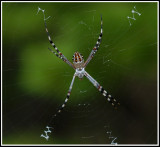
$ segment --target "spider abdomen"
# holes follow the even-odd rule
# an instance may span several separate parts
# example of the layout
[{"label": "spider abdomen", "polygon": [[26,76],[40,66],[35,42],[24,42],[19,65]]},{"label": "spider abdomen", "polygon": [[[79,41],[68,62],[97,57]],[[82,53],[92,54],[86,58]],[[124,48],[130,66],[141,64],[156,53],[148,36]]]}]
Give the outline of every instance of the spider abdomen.
[{"label": "spider abdomen", "polygon": [[73,56],[73,63],[76,69],[80,69],[79,70],[83,68],[84,62],[83,56],[78,52],[75,52]]}]

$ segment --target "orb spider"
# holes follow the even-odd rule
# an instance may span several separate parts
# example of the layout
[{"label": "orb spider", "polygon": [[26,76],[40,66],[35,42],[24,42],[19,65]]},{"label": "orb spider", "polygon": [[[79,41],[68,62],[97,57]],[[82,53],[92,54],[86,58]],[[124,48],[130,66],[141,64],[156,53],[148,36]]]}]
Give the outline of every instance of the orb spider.
[{"label": "orb spider", "polygon": [[73,64],[61,53],[51,39],[50,35],[48,31],[46,21],[45,22],[45,27],[48,37],[50,43],[55,50],[54,52],[52,49],[48,48],[51,52],[55,54],[57,57],[61,59],[75,70],[75,72],[72,79],[68,92],[66,98],[64,102],[58,110],[56,114],[53,116],[55,116],[62,111],[62,110],[65,106],[69,99],[73,85],[74,81],[76,76],[80,78],[81,79],[85,76],[102,94],[103,96],[107,98],[107,101],[111,103],[114,108],[117,108],[118,104],[119,105],[121,104],[109,94],[108,93],[90,74],[85,71],[85,69],[88,64],[94,56],[98,49],[100,45],[102,38],[103,31],[102,26],[103,22],[102,19],[102,15],[101,18],[101,31],[98,39],[87,60],[84,62],[83,56],[78,52],[75,52],[72,59],[73,60]]}]

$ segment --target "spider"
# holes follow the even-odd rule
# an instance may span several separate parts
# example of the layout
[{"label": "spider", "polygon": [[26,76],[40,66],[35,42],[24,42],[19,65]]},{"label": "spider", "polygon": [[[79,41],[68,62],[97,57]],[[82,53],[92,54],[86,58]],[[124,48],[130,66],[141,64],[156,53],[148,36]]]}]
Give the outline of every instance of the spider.
[{"label": "spider", "polygon": [[107,98],[107,101],[111,103],[114,108],[117,108],[118,104],[119,105],[121,104],[109,94],[94,78],[87,72],[85,70],[86,67],[91,60],[92,59],[99,48],[102,38],[103,30],[102,26],[103,22],[102,19],[102,15],[101,18],[101,31],[98,39],[95,45],[86,61],[84,62],[83,56],[78,52],[75,52],[72,59],[73,60],[73,64],[61,53],[51,39],[50,35],[48,31],[46,21],[45,22],[45,27],[48,37],[50,43],[55,50],[55,51],[49,48],[48,49],[59,58],[61,59],[71,67],[75,70],[75,72],[72,79],[68,92],[66,98],[64,102],[58,110],[56,114],[53,116],[57,116],[57,114],[61,112],[66,105],[70,97],[71,92],[75,78],[76,76],[81,79],[85,76],[102,94],[103,96]]}]

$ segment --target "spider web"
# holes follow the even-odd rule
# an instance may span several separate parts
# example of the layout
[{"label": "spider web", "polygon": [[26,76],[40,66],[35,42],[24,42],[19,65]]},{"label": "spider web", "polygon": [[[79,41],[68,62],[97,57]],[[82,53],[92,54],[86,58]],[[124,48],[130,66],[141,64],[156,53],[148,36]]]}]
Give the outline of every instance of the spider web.
[{"label": "spider web", "polygon": [[[10,144],[85,144],[110,144],[114,145],[121,144],[157,144],[157,39],[156,18],[157,12],[156,7],[156,3],[59,3],[3,3],[3,88],[3,144]],[[37,14],[37,8],[45,9],[46,22],[52,39],[60,51],[71,61],[73,53],[77,51],[83,54],[85,61],[97,41],[100,31],[100,19],[101,13],[103,20],[103,35],[101,44],[99,49],[94,57],[86,67],[86,71],[96,80],[114,97],[120,100],[121,105],[119,109],[115,110],[105,98],[85,77],[82,81],[76,77],[71,94],[70,98],[61,114],[55,119],[54,126],[46,126],[59,107],[64,101],[72,79],[74,72],[71,68],[47,49],[50,45],[45,31],[42,11]],[[133,10],[138,13],[132,14]]]}]

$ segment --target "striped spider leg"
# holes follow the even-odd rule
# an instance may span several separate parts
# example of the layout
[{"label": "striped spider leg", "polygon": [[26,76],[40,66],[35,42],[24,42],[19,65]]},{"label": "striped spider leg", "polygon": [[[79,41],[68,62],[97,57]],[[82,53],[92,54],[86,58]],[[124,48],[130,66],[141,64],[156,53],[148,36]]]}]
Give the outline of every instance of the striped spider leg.
[{"label": "striped spider leg", "polygon": [[109,94],[108,93],[105,89],[104,91],[104,88],[93,78],[85,71],[84,75],[85,75],[90,82],[101,92],[103,96],[107,98],[107,101],[111,103],[113,107],[114,106],[116,109],[119,104],[120,106],[120,103]]},{"label": "striped spider leg", "polygon": [[[75,69],[74,65],[59,51],[55,44],[53,43],[53,41],[52,41],[49,33],[47,28],[46,20],[44,19],[44,22],[45,22],[45,30],[46,30],[49,41],[52,46],[55,49],[56,52],[53,51],[53,50],[51,50],[50,48],[48,48],[52,53],[54,53],[58,58],[62,59],[64,62],[66,62],[68,65],[70,65],[72,68]],[[57,53],[56,53],[57,52]]]},{"label": "striped spider leg", "polygon": [[64,102],[58,110],[56,114],[53,116],[56,117],[57,115],[58,114],[62,111],[69,99],[73,85],[76,75],[75,73],[72,79],[72,82],[71,83],[68,91],[67,96]]},{"label": "striped spider leg", "polygon": [[92,58],[93,58],[99,47],[102,39],[103,31],[102,24],[103,26],[102,15],[101,17],[101,31],[98,39],[95,46],[94,47],[91,52],[88,58],[84,64],[84,68],[85,68]]},{"label": "striped spider leg", "polygon": [[[93,85],[103,94],[103,97],[104,95],[111,104],[112,102],[112,104],[116,109],[119,104],[120,106],[120,103],[115,100],[110,94],[108,94],[106,90],[104,90],[102,86],[94,79],[85,71],[84,74]],[[88,58],[84,64],[83,67],[85,68],[93,57],[94,57],[95,54],[99,48],[102,38],[103,32],[102,24],[103,26],[102,15],[101,17],[101,31],[98,39],[95,46],[94,47],[91,52]]]},{"label": "striped spider leg", "polygon": [[80,78],[81,79],[83,78],[85,71],[83,67],[84,61],[83,57],[80,53],[76,52],[75,52],[72,59],[73,59],[73,64],[76,69],[71,83],[68,91],[67,96],[65,100],[65,101],[58,110],[56,114],[53,116],[56,117],[57,115],[58,114],[62,111],[69,99],[73,85],[74,81],[76,76]]}]

